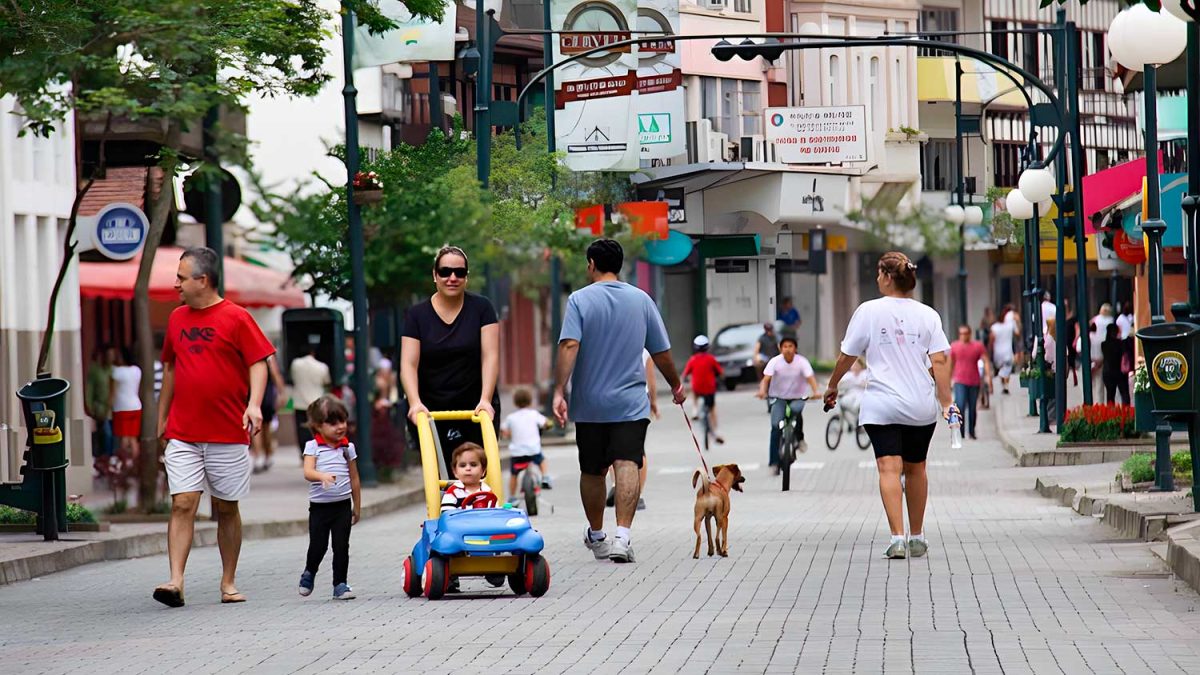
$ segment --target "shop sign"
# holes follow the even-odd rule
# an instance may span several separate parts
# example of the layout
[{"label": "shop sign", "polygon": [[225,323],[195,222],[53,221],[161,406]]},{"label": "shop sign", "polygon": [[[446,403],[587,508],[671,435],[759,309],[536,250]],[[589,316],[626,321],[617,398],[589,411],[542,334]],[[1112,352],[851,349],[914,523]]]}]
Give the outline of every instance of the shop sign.
[{"label": "shop sign", "polygon": [[812,107],[768,108],[765,112],[765,140],[774,143],[778,160],[788,164],[818,164],[867,161],[866,124],[866,106],[837,106],[833,107]]}]

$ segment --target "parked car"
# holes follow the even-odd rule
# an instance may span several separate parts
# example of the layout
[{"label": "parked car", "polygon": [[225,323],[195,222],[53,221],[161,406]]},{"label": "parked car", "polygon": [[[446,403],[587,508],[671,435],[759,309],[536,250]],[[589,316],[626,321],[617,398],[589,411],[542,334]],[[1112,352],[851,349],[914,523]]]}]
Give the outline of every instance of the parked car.
[{"label": "parked car", "polygon": [[713,341],[712,352],[724,370],[725,376],[724,384],[727,390],[735,390],[738,384],[758,382],[758,374],[753,359],[755,344],[764,331],[761,322],[726,326],[719,331]]}]

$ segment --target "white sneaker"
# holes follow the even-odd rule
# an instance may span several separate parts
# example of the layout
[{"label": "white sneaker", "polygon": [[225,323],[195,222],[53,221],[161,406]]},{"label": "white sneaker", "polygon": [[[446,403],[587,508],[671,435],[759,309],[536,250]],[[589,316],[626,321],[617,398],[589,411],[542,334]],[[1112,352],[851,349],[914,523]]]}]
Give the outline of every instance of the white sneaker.
[{"label": "white sneaker", "polygon": [[630,563],[635,562],[634,555],[631,544],[628,540],[618,538],[614,538],[610,548],[609,559],[616,563]]},{"label": "white sneaker", "polygon": [[593,541],[588,534],[590,528],[585,528],[584,543],[587,548],[593,552],[594,556],[597,560],[606,560],[610,558],[611,544],[607,538],[596,541]]}]

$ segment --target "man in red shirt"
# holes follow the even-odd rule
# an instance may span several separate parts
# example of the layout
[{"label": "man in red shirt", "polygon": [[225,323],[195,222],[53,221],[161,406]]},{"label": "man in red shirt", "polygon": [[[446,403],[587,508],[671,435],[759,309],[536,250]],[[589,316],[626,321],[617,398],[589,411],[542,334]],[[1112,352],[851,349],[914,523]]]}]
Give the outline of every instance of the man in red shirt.
[{"label": "man in red shirt", "polygon": [[173,503],[167,536],[171,581],[155,588],[153,599],[175,608],[184,605],[184,572],[194,533],[194,520],[202,492],[207,488],[212,496],[218,522],[218,545],[222,562],[221,603],[238,603],[247,600],[236,588],[235,577],[242,536],[238,501],[248,493],[252,464],[249,452],[250,437],[260,432],[263,421],[261,406],[268,374],[267,359],[276,351],[246,310],[219,296],[219,256],[211,249],[199,247],[186,249],[180,258],[175,286],[184,304],[173,311],[169,319],[162,353],[163,381],[159,404],[159,435],[167,441],[164,459]]},{"label": "man in red shirt", "polygon": [[963,421],[971,440],[976,438],[977,401],[981,384],[979,364],[982,359],[984,374],[989,384],[991,380],[991,371],[988,359],[984,358],[986,350],[982,343],[973,339],[971,327],[964,325],[959,327],[958,340],[951,344],[952,379],[955,404],[965,417]]},{"label": "man in red shirt", "polygon": [[682,375],[682,380],[691,377],[691,388],[696,397],[703,400],[708,409],[708,416],[709,428],[718,444],[724,444],[724,439],[717,432],[717,418],[715,404],[715,396],[719,379],[723,374],[723,368],[713,355],[708,352],[709,340],[705,335],[698,335],[693,342],[694,353],[687,362]]}]

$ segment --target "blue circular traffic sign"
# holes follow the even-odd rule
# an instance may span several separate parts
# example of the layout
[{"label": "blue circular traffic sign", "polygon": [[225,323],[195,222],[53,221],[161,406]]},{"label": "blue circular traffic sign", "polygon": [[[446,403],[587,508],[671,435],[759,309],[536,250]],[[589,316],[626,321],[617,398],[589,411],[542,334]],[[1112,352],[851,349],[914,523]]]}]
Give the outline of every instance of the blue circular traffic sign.
[{"label": "blue circular traffic sign", "polygon": [[127,260],[133,257],[142,249],[148,230],[148,221],[143,211],[132,204],[124,203],[113,203],[104,207],[97,216],[94,236],[95,248],[108,258],[116,260]]}]

